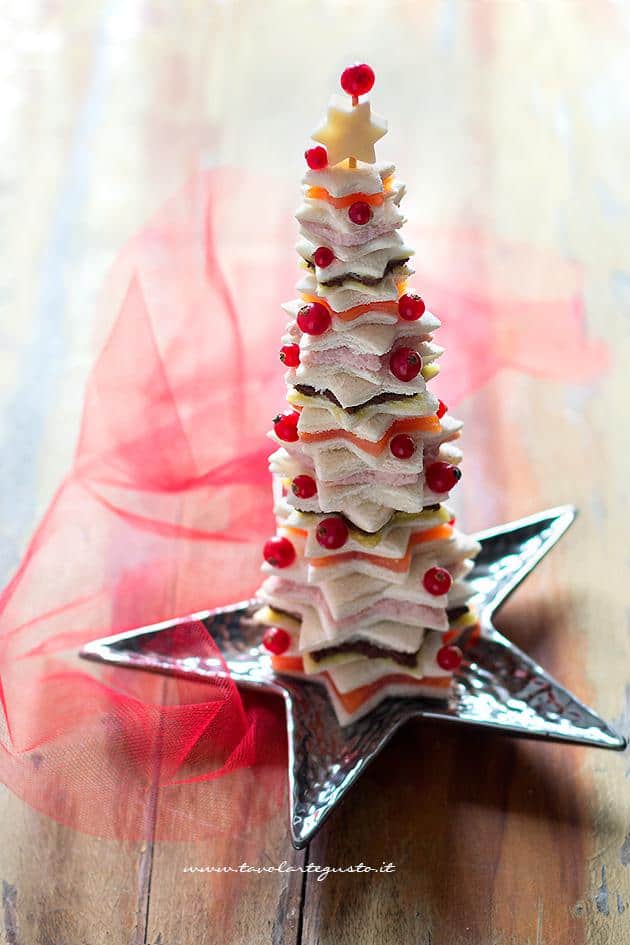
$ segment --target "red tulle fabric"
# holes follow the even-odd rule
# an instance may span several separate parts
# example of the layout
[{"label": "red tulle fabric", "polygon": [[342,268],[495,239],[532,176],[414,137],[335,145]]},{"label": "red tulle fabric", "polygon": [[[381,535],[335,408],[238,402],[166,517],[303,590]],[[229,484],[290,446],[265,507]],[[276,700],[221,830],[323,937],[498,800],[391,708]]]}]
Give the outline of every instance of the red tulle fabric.
[{"label": "red tulle fabric", "polygon": [[[231,169],[215,169],[196,175],[123,250],[104,287],[102,322],[107,336],[88,381],[74,465],[46,513],[15,576],[0,598],[0,778],[18,795],[49,816],[84,831],[111,838],[188,839],[249,830],[264,817],[286,816],[285,787],[286,742],[282,706],[277,698],[244,697],[229,678],[207,684],[86,663],[76,656],[81,645],[97,637],[248,598],[259,583],[260,545],[273,528],[265,433],[285,396],[277,353],[284,320],[278,303],[291,296],[295,279],[293,189]],[[480,232],[406,228],[406,237],[417,249],[415,287],[445,322],[438,339],[448,350],[436,391],[451,403],[482,386],[502,368],[514,368],[561,380],[582,381],[604,369],[606,350],[584,336],[579,268],[551,255],[524,247],[499,245]],[[192,621],[162,639],[167,652],[217,657],[218,652],[202,626]]]}]

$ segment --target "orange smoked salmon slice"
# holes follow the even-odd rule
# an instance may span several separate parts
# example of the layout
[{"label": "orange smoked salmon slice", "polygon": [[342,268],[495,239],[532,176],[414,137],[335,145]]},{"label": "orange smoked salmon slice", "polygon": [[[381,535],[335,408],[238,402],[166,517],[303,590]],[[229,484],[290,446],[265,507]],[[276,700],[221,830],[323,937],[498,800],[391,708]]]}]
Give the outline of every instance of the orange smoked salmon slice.
[{"label": "orange smoked salmon slice", "polygon": [[[384,677],[374,682],[357,688],[346,693],[340,693],[337,689],[329,674],[325,674],[329,684],[332,688],[347,712],[351,713],[358,709],[363,703],[381,688],[389,684],[402,683],[406,685],[433,686],[440,689],[448,688],[451,681],[450,677],[423,677],[417,679],[401,674],[394,674]],[[278,672],[303,672],[303,666],[302,657],[273,655],[271,659],[272,668]]]},{"label": "orange smoked salmon slice", "polygon": [[292,656],[272,655],[271,660],[272,668],[278,672],[290,672],[303,671],[303,661],[301,656]]},{"label": "orange smoked salmon slice", "polygon": [[350,321],[369,311],[376,310],[398,315],[398,302],[394,301],[372,302],[361,305],[355,306],[345,311],[339,312],[335,311],[325,299],[323,298],[306,293],[300,293],[302,299],[307,303],[317,302],[327,308],[331,315],[339,318],[344,321]]},{"label": "orange smoked salmon slice", "polygon": [[352,713],[358,709],[363,703],[381,688],[391,683],[401,683],[415,685],[432,686],[442,689],[447,688],[451,682],[450,677],[423,677],[419,679],[412,678],[403,674],[395,674],[381,679],[343,694],[338,691],[329,675],[328,677],[329,683],[347,712]]},{"label": "orange smoked salmon slice", "polygon": [[383,452],[389,441],[390,437],[397,433],[411,433],[415,432],[440,433],[442,428],[436,414],[427,417],[413,418],[402,418],[395,421],[381,439],[375,442],[365,440],[349,431],[342,430],[326,431],[315,433],[299,433],[300,439],[305,442],[324,442],[328,440],[341,439],[354,443],[367,453],[376,456]]},{"label": "orange smoked salmon slice", "polygon": [[306,192],[306,197],[308,198],[324,200],[337,209],[342,209],[350,206],[357,201],[361,201],[367,203],[371,206],[381,206],[384,201],[384,193],[367,194],[359,192],[339,197],[332,196],[327,189],[320,187],[309,187]]}]

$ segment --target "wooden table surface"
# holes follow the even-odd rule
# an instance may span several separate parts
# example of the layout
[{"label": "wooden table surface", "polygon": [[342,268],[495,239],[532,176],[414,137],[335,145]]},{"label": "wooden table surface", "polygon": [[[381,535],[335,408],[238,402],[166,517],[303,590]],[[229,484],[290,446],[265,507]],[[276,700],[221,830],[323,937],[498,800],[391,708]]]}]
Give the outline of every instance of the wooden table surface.
[{"label": "wooden table surface", "polygon": [[[343,64],[359,57],[373,63],[379,76],[377,107],[391,120],[388,153],[397,158],[409,186],[409,213],[421,211],[424,224],[473,224],[498,239],[554,252],[580,268],[587,334],[605,339],[612,353],[608,371],[588,385],[561,384],[526,372],[503,372],[465,402],[467,477],[462,487],[465,523],[470,530],[569,500],[580,506],[580,522],[505,610],[500,627],[627,735],[630,727],[630,649],[626,602],[628,444],[620,434],[627,416],[630,296],[630,127],[628,121],[630,7],[600,0],[416,0],[410,2],[201,0],[19,0],[2,16],[2,72],[0,219],[4,258],[0,284],[1,576],[8,580],[71,458],[81,406],[80,392],[94,355],[92,316],[97,291],[118,249],[199,164],[211,162],[270,168],[298,184],[301,149]],[[163,945],[414,942],[438,945],[547,945],[630,942],[630,761],[627,755],[505,739],[417,724],[399,733],[305,852],[292,852],[283,818],[241,842],[119,844],[75,833],[39,815],[4,788],[0,794],[2,911],[0,940],[7,945],[159,942]],[[224,877],[183,873],[186,865],[238,862],[246,856],[250,862],[336,865],[393,861],[396,871],[376,876],[335,875],[322,882],[298,874]]]}]

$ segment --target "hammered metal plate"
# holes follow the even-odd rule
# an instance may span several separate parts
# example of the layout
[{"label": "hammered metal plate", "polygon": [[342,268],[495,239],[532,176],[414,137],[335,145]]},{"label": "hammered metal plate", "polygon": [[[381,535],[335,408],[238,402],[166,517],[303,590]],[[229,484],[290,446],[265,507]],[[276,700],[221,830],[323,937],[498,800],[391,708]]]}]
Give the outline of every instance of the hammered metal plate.
[{"label": "hammered metal plate", "polygon": [[92,642],[81,651],[82,657],[162,673],[208,680],[224,670],[218,662],[196,658],[170,658],[162,652],[156,637],[190,621],[202,621],[220,649],[232,678],[241,686],[276,693],[284,697],[287,714],[292,843],[299,849],[309,841],[360,774],[403,723],[418,717],[453,723],[480,726],[507,734],[623,750],[626,740],[495,629],[492,620],[494,613],[572,524],[576,513],[572,506],[564,506],[476,534],[482,548],[469,579],[477,592],[475,600],[482,626],[482,637],[473,641],[465,632],[458,642],[465,658],[456,676],[453,692],[448,700],[388,698],[364,718],[344,728],[339,726],[325,689],[317,683],[273,674],[268,657],[259,653],[260,628],[252,622],[253,602],[246,602],[161,623]]}]

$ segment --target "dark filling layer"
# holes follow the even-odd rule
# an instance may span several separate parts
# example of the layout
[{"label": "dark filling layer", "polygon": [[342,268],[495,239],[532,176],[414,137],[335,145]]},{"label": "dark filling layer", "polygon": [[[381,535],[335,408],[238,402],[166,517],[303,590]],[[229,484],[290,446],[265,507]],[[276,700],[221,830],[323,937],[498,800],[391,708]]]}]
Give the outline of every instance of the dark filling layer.
[{"label": "dark filling layer", "polygon": [[418,652],[408,653],[382,647],[364,640],[351,641],[317,651],[311,652],[310,656],[317,662],[340,653],[356,653],[371,658],[388,658],[402,666],[413,668],[417,666]]},{"label": "dark filling layer", "polygon": [[[350,272],[346,274],[327,281],[320,282],[321,286],[332,287],[337,287],[341,286],[348,280],[352,280],[369,286],[378,284],[384,278],[394,270],[404,265],[409,261],[409,257],[402,259],[393,259],[389,261],[380,277],[373,277]],[[309,268],[314,270],[314,263],[310,260],[306,260]]]},{"label": "dark filling layer", "polygon": [[[390,392],[384,392],[373,397],[361,404],[344,408],[347,413],[355,413],[367,406],[381,404],[394,401],[403,401],[416,395],[407,395]],[[328,400],[337,406],[343,407],[332,391],[326,389],[322,391],[318,390],[310,385],[296,384],[295,389],[306,396],[319,396]]]},{"label": "dark filling layer", "polygon": [[449,620],[453,622],[457,620],[464,615],[469,612],[469,606],[458,606],[458,607],[447,609],[446,613]]}]

